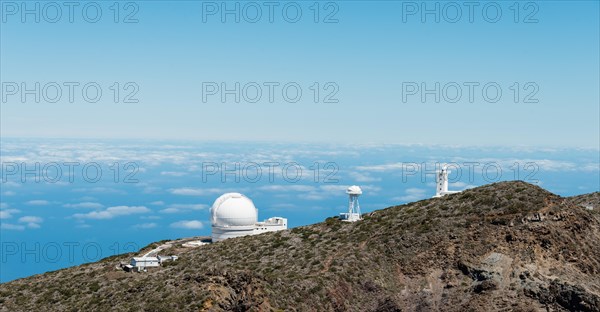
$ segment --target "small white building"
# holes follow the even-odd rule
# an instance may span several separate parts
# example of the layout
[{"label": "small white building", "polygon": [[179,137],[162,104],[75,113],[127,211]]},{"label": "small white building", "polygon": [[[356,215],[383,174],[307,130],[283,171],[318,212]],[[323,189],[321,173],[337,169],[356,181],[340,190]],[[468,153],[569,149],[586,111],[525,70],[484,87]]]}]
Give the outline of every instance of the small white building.
[{"label": "small white building", "polygon": [[257,222],[255,225],[254,231],[254,235],[263,233],[270,232],[278,231],[287,229],[287,220],[286,218],[278,217],[272,217],[267,219],[262,222]]},{"label": "small white building", "polygon": [[159,264],[161,264],[166,261],[174,261],[178,259],[178,256],[174,255],[166,256],[159,256],[161,255],[157,256],[158,260],[159,260]]},{"label": "small white building", "polygon": [[194,241],[189,241],[182,244],[182,247],[189,248],[194,248],[203,246],[209,244],[208,242],[204,242],[200,240],[196,240]]},{"label": "small white building", "polygon": [[148,267],[156,267],[160,266],[160,261],[158,257],[155,257],[148,256],[144,257],[133,257],[130,264],[135,268],[139,270],[143,270]]}]

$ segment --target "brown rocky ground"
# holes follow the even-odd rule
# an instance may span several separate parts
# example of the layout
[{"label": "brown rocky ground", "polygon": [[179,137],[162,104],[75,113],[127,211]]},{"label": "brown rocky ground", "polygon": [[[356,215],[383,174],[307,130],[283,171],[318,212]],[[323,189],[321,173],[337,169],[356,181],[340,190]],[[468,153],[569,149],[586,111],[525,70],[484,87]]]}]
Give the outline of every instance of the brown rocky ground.
[{"label": "brown rocky ground", "polygon": [[[366,215],[363,221],[350,224],[331,218],[322,223],[280,232],[234,239],[194,249],[174,248],[181,259],[145,273],[127,273],[115,270],[114,266],[132,255],[120,255],[97,262],[30,277],[0,285],[0,311],[306,311],[600,311],[600,193],[563,198],[524,182],[503,182],[472,189],[460,193],[380,210]],[[593,205],[593,211],[581,205]]]}]

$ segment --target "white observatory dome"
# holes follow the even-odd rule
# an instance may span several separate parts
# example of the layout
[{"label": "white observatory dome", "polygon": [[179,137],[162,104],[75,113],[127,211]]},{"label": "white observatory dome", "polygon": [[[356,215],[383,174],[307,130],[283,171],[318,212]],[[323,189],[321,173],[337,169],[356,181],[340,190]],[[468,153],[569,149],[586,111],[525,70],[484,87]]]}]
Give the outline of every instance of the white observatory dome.
[{"label": "white observatory dome", "polygon": [[352,195],[361,195],[362,193],[361,187],[354,185],[352,186],[351,186],[347,189],[346,193]]},{"label": "white observatory dome", "polygon": [[252,201],[241,193],[226,193],[216,199],[211,209],[211,219],[213,225],[222,226],[253,226],[257,221],[257,210]]}]

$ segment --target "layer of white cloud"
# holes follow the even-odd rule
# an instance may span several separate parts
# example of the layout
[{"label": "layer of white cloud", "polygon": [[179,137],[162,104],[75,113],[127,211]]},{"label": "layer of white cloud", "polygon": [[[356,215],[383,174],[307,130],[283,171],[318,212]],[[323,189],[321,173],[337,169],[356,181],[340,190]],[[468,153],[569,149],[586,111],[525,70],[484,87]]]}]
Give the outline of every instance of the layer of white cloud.
[{"label": "layer of white cloud", "polygon": [[[559,172],[564,171],[571,172],[575,171],[590,172],[595,172],[600,171],[600,164],[592,162],[582,163],[581,164],[570,161],[547,159],[523,158],[488,158],[490,157],[474,158],[455,157],[444,163],[451,165],[450,171],[459,169],[465,173],[470,169],[474,168],[479,175],[486,165],[492,173],[495,166],[499,167],[504,171],[511,172],[517,163],[523,171],[526,166],[530,173],[533,169],[551,172]],[[416,170],[417,176],[423,172],[430,172],[441,166],[442,162],[428,160],[430,161],[412,162],[400,162],[372,165],[363,165],[354,167],[357,171],[376,172],[406,171],[407,176]]]},{"label": "layer of white cloud", "polygon": [[404,191],[405,195],[398,197],[396,197],[392,198],[393,201],[410,202],[421,200],[427,198],[426,194],[427,190],[426,189],[416,188],[409,188]]},{"label": "layer of white cloud", "polygon": [[21,231],[25,229],[25,226],[21,225],[12,224],[8,223],[0,223],[0,229],[5,230],[19,230]]},{"label": "layer of white cloud", "polygon": [[398,170],[402,170],[403,166],[406,164],[399,162],[396,163],[384,164],[359,166],[355,167],[356,169],[357,170],[362,171],[383,172],[393,171]]},{"label": "layer of white cloud", "polygon": [[189,173],[185,172],[167,171],[163,171],[159,173],[164,176],[181,177],[186,175]]},{"label": "layer of white cloud", "polygon": [[476,187],[476,185],[474,185],[468,184],[464,182],[459,181],[457,182],[449,183],[449,190],[454,191],[460,190],[459,191],[468,189]]},{"label": "layer of white cloud", "polygon": [[33,216],[24,216],[19,218],[19,222],[24,223],[39,223],[43,222],[43,219],[41,217]]},{"label": "layer of white cloud", "polygon": [[229,190],[218,188],[194,188],[187,187],[183,188],[179,188],[171,189],[169,191],[170,193],[175,195],[192,196],[205,196],[209,195],[222,194],[228,192]]},{"label": "layer of white cloud", "polygon": [[79,188],[73,189],[73,192],[95,193],[104,194],[121,194],[123,195],[127,193],[125,191],[114,188],[104,187],[91,187],[89,188]]},{"label": "layer of white cloud", "polygon": [[162,218],[163,217],[152,215],[148,216],[141,216],[140,219],[147,220],[157,220]]},{"label": "layer of white cloud", "polygon": [[14,181],[2,181],[1,180],[0,185],[2,188],[13,187],[18,187],[22,186],[23,183],[18,183]]},{"label": "layer of white cloud", "polygon": [[133,226],[133,228],[140,229],[151,229],[157,227],[157,224],[155,223],[143,223],[141,224],[137,224]]},{"label": "layer of white cloud", "polygon": [[267,185],[259,187],[258,189],[262,191],[279,192],[308,192],[315,191],[317,187],[308,185],[288,184],[290,185]]},{"label": "layer of white cloud", "polygon": [[183,220],[181,221],[175,222],[170,225],[170,226],[174,228],[189,229],[202,229],[204,224],[200,221],[196,220]]},{"label": "layer of white cloud", "polygon": [[365,173],[356,171],[352,171],[347,175],[353,180],[357,182],[374,182],[381,181],[381,178],[371,176],[369,173]]},{"label": "layer of white cloud", "polygon": [[0,211],[0,219],[9,219],[13,217],[13,214],[19,213],[20,211],[16,209],[3,209],[1,210]]},{"label": "layer of white cloud", "polygon": [[[2,229],[7,230],[23,230],[26,228],[30,228],[35,229],[40,228],[40,223],[44,222],[41,217],[33,216],[23,216],[16,221],[21,224],[15,224],[3,222],[1,223]],[[0,210],[0,219],[8,219],[13,217],[11,213],[18,213],[19,211],[15,209],[9,209],[5,210]]]},{"label": "layer of white cloud", "polygon": [[89,209],[100,209],[104,207],[102,204],[94,202],[80,202],[82,203],[72,204],[67,204],[63,205],[63,207],[68,208],[75,208],[80,209],[78,208]]},{"label": "layer of white cloud", "polygon": [[80,219],[111,219],[115,217],[136,214],[149,213],[151,210],[144,206],[113,206],[100,211],[93,211],[88,213],[82,214],[74,214],[73,217]]},{"label": "layer of white cloud", "polygon": [[31,200],[25,203],[28,205],[39,206],[41,206],[50,204],[49,201],[45,200]]},{"label": "layer of white cloud", "polygon": [[203,204],[172,204],[174,205],[170,205],[166,208],[159,211],[162,213],[176,213],[184,211],[193,210],[202,210],[207,208],[207,206]]}]

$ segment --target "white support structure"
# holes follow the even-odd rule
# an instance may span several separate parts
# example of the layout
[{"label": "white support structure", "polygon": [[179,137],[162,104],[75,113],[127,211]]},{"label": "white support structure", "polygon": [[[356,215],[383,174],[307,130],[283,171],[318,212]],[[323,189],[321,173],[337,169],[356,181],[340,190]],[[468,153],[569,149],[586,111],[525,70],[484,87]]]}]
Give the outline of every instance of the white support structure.
[{"label": "white support structure", "polygon": [[436,195],[432,197],[435,198],[441,197],[448,194],[452,194],[460,192],[461,191],[449,191],[448,188],[448,176],[450,172],[447,168],[447,164],[443,164],[445,165],[442,165],[441,169],[436,171]]},{"label": "white support structure", "polygon": [[362,220],[359,202],[358,203],[358,198],[362,193],[362,189],[358,186],[354,185],[349,187],[346,192],[349,196],[349,204],[348,213],[340,213],[340,220],[348,222],[354,222]]}]

